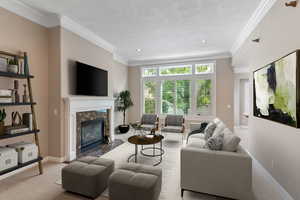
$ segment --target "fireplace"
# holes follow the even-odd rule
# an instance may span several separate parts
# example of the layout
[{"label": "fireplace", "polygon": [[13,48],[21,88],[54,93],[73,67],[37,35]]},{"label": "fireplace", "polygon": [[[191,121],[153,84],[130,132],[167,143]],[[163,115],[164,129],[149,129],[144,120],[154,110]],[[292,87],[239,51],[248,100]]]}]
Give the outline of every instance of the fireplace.
[{"label": "fireplace", "polygon": [[[85,121],[101,119],[105,120],[104,121],[104,138],[110,142],[114,141],[114,99],[98,97],[75,97],[71,96],[64,99],[65,105],[65,129],[66,133],[65,144],[66,158],[63,158],[67,161],[71,161],[76,159],[93,150],[93,149],[89,150],[84,153],[81,153],[81,123]],[[85,146],[85,142],[83,146]]]},{"label": "fireplace", "polygon": [[81,136],[80,144],[79,148],[81,153],[86,151],[97,146],[106,142],[105,139],[105,122],[103,118],[99,118],[94,120],[89,120],[81,122],[80,138]]},{"label": "fireplace", "polygon": [[76,144],[76,158],[81,158],[79,157],[85,156],[94,151],[98,151],[101,145],[108,142],[108,140],[110,133],[109,120],[110,122],[109,113],[109,109],[102,109],[100,110],[89,111],[81,112],[76,112],[76,131],[77,135]]}]

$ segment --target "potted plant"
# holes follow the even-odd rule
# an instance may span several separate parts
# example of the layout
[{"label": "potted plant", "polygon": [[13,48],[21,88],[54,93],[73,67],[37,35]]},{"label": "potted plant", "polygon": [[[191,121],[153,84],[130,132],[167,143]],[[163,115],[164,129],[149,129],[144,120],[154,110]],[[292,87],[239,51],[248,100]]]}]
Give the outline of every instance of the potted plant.
[{"label": "potted plant", "polygon": [[19,69],[19,62],[17,57],[12,58],[14,59],[9,59],[8,62],[7,71],[13,73],[18,73]]},{"label": "potted plant", "polygon": [[117,103],[116,107],[117,111],[122,112],[123,112],[123,124],[118,126],[120,133],[127,133],[129,130],[130,126],[127,124],[126,123],[126,111],[129,107],[133,106],[133,103],[131,99],[131,95],[129,91],[127,90],[123,91],[118,95],[116,104]]},{"label": "potted plant", "polygon": [[4,121],[6,117],[6,113],[4,108],[3,110],[0,110],[0,135],[4,134],[5,130],[5,125]]}]

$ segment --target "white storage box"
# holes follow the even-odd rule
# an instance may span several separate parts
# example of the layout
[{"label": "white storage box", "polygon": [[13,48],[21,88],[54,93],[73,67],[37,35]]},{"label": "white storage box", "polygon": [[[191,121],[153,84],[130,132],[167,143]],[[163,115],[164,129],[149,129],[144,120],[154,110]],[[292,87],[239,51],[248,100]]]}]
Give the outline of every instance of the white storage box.
[{"label": "white storage box", "polygon": [[14,148],[2,147],[0,147],[0,171],[3,171],[10,168],[16,167],[18,164],[18,154]]},{"label": "white storage box", "polygon": [[8,145],[8,147],[15,148],[15,149],[18,153],[18,162],[23,164],[24,163],[25,163],[38,158],[38,148],[36,144],[29,143],[25,142],[21,142],[17,143]]}]

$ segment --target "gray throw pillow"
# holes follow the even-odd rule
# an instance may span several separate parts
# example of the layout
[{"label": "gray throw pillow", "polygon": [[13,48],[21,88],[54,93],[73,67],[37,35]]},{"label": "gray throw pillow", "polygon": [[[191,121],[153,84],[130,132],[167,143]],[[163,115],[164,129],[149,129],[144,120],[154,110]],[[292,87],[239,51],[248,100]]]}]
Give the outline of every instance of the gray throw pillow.
[{"label": "gray throw pillow", "polygon": [[212,136],[214,132],[214,129],[215,131],[217,125],[215,123],[211,122],[207,125],[207,126],[204,131],[204,139],[207,140],[211,137],[212,137]]},{"label": "gray throw pillow", "polygon": [[223,142],[224,134],[222,133],[220,134],[219,134],[215,136],[211,137],[206,141],[205,148],[212,150],[218,151],[222,150]]},{"label": "gray throw pillow", "polygon": [[233,134],[224,134],[223,145],[222,149],[223,151],[236,152],[239,144],[241,140],[239,137]]}]

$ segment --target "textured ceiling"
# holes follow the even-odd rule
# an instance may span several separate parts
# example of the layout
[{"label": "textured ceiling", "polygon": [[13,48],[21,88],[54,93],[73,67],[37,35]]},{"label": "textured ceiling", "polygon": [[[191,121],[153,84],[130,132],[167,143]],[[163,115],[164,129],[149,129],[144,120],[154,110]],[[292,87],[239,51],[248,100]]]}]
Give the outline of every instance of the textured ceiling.
[{"label": "textured ceiling", "polygon": [[[25,4],[47,11],[67,16],[95,33],[115,46],[118,54],[130,60],[157,59],[176,57],[194,56],[213,53],[228,52],[232,46],[239,33],[258,5],[261,0],[87,0],[22,0]],[[143,49],[138,53],[136,49]],[[201,41],[207,40],[205,44]]]}]

